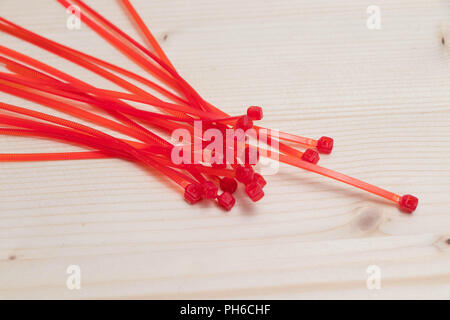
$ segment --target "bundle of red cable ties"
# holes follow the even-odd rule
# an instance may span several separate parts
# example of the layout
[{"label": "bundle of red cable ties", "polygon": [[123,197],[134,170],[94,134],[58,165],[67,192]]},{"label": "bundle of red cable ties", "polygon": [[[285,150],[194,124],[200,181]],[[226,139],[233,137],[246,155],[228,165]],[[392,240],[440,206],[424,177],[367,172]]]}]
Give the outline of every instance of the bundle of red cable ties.
[{"label": "bundle of red cable ties", "polygon": [[[29,109],[0,102],[0,134],[45,138],[85,147],[89,151],[57,153],[0,154],[0,161],[36,161],[90,159],[113,157],[135,162],[158,171],[179,186],[187,202],[193,204],[204,199],[211,199],[228,211],[236,204],[233,195],[239,183],[245,184],[245,192],[254,201],[260,200],[264,195],[263,189],[266,183],[262,175],[254,171],[260,157],[268,158],[326,176],[357,187],[394,202],[404,211],[410,213],[416,209],[419,200],[410,194],[402,196],[317,165],[319,153],[330,153],[333,147],[333,139],[326,137],[315,140],[257,126],[253,122],[263,119],[262,108],[255,106],[249,107],[244,115],[231,116],[206,101],[180,76],[132,5],[128,0],[121,0],[123,6],[148,43],[147,48],[122,31],[111,22],[80,0],[56,0],[70,11],[75,6],[79,10],[81,21],[149,74],[149,79],[101,59],[63,45],[32,32],[0,17],[0,30],[50,52],[90,71],[121,87],[125,92],[103,89],[83,81],[26,55],[0,45],[0,61],[6,72],[0,72],[0,91],[22,98],[127,136],[133,139],[121,139],[83,124]],[[173,143],[162,137],[161,133],[174,135],[184,143]],[[307,150],[302,152],[286,142]],[[134,85],[131,81],[137,82],[147,89]],[[131,103],[139,103],[142,107],[137,107]]]}]

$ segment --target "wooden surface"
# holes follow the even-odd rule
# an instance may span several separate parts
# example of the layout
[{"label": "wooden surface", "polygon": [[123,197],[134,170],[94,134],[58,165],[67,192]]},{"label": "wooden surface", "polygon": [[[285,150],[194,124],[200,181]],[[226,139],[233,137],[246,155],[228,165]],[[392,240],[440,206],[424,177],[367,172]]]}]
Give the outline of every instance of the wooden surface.
[{"label": "wooden surface", "polygon": [[[322,165],[362,179],[401,194],[411,193],[420,197],[420,208],[411,216],[400,213],[395,206],[337,182],[283,165],[278,174],[267,177],[266,197],[255,205],[242,197],[231,213],[225,213],[211,204],[187,205],[171,186],[132,164],[117,160],[98,160],[0,164],[0,298],[370,298],[450,298],[450,3],[446,0],[363,1],[359,0],[280,1],[132,0],[183,76],[207,99],[232,114],[241,114],[248,105],[262,105],[265,112],[264,125],[311,137],[332,136],[336,140],[332,156],[322,156]],[[0,0],[0,15],[41,34],[133,70],[140,70],[83,25],[80,30],[67,30],[66,25],[67,13],[54,1]],[[0,33],[1,44],[27,53],[99,86],[110,87],[107,82],[50,54]],[[76,148],[48,141],[1,136],[0,152],[29,152],[71,150]],[[132,36],[137,36],[122,9],[114,0],[88,1]],[[366,25],[368,5],[377,4],[381,10],[381,30],[369,30]],[[81,269],[81,290],[69,290],[66,286],[68,265],[78,265]],[[381,290],[369,290],[366,285],[367,269],[372,264],[381,269]],[[1,93],[1,101],[42,109],[30,103]]]}]

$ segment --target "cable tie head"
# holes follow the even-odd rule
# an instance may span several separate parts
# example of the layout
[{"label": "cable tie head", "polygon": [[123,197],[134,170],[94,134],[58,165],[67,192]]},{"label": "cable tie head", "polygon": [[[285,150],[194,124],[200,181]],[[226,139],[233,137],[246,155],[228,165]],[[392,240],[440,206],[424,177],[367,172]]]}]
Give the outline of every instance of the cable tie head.
[{"label": "cable tie head", "polygon": [[252,201],[255,202],[259,200],[264,196],[264,192],[260,184],[255,181],[254,181],[247,185],[246,186],[245,191]]},{"label": "cable tie head", "polygon": [[232,194],[228,192],[224,192],[219,196],[217,197],[218,203],[221,207],[228,211],[231,210],[234,205],[236,201]]},{"label": "cable tie head", "polygon": [[206,199],[215,199],[217,196],[218,188],[216,184],[214,182],[210,181],[206,181],[202,183],[202,196]]},{"label": "cable tie head", "polygon": [[250,106],[247,110],[247,117],[248,117],[252,120],[261,120],[263,117],[263,111],[261,107],[257,106]]},{"label": "cable tie head", "polygon": [[402,196],[399,201],[399,205],[401,210],[407,213],[411,213],[417,208],[418,202],[418,198],[412,195],[407,194]]},{"label": "cable tie head", "polygon": [[253,180],[254,172],[252,168],[250,167],[239,166],[236,170],[235,175],[236,180],[246,185],[252,182]]},{"label": "cable tie head", "polygon": [[237,184],[236,180],[228,177],[225,177],[220,180],[220,188],[225,192],[227,192],[231,194],[235,192],[237,188]]},{"label": "cable tie head", "polygon": [[251,118],[245,115],[240,117],[239,118],[236,122],[236,126],[235,124],[236,129],[241,129],[245,131],[252,128],[253,126],[253,122]]},{"label": "cable tie head", "polygon": [[194,204],[198,202],[202,199],[202,193],[203,189],[201,185],[197,183],[192,183],[188,185],[187,185],[185,189],[184,197],[187,202],[191,204]]},{"label": "cable tie head", "polygon": [[318,153],[315,150],[311,149],[307,149],[303,154],[301,158],[302,160],[310,163],[317,164],[320,158]]},{"label": "cable tie head", "polygon": [[333,148],[334,141],[333,139],[329,137],[323,136],[317,142],[316,148],[320,153],[329,154],[330,154]]},{"label": "cable tie head", "polygon": [[255,181],[257,183],[263,188],[267,183],[263,176],[262,175],[258,173],[254,173],[253,181]]}]

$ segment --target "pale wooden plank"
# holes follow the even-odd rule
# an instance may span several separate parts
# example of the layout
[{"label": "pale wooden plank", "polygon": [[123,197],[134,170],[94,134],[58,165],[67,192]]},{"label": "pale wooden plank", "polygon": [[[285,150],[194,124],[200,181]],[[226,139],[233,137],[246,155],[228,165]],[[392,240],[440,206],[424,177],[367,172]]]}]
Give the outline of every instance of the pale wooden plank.
[{"label": "pale wooden plank", "polygon": [[[268,177],[267,197],[254,206],[244,199],[229,215],[210,205],[191,207],[186,205],[170,186],[131,164],[116,160],[1,164],[2,180],[0,187],[0,298],[249,298],[449,298],[449,225],[450,161],[448,155],[450,144],[450,58],[449,3],[445,1],[376,1],[382,11],[382,29],[369,31],[365,25],[367,4],[356,0],[336,1],[161,1],[133,0],[136,6],[150,26],[175,64],[200,93],[230,113],[239,114],[249,104],[261,104],[265,111],[264,125],[316,138],[324,134],[337,138],[335,151],[321,160],[324,165],[399,192],[418,194],[422,204],[413,217],[403,215],[387,203],[323,178],[283,166],[278,174]],[[85,27],[78,31],[66,30],[64,10],[54,1],[28,1],[25,9],[22,1],[4,0],[0,2],[2,16],[53,39],[143,73]],[[107,82],[44,52],[1,34],[0,41],[99,85],[110,86]],[[1,152],[29,152],[75,149],[41,140],[1,137]],[[136,35],[117,3],[103,0],[91,2],[128,33]],[[82,290],[66,289],[66,269],[71,263],[82,267]],[[366,289],[366,267],[378,264],[382,271],[382,290]],[[1,101],[33,106],[29,103],[2,94]]]}]

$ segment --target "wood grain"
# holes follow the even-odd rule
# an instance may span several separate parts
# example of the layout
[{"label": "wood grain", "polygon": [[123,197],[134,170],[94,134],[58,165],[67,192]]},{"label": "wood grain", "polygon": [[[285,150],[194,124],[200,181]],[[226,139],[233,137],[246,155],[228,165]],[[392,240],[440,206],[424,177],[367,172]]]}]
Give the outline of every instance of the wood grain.
[{"label": "wood grain", "polygon": [[[0,298],[370,298],[450,298],[450,3],[445,0],[359,1],[304,0],[230,1],[185,0],[157,1],[132,0],[181,74],[207,99],[232,114],[241,114],[247,105],[262,105],[265,112],[264,125],[311,137],[332,136],[336,142],[333,155],[321,157],[324,165],[402,194],[411,193],[420,197],[420,208],[411,216],[402,214],[390,204],[336,182],[283,165],[276,175],[268,176],[267,196],[255,205],[243,198],[231,213],[225,214],[211,204],[188,206],[169,184],[132,164],[117,160],[98,160],[30,163],[0,163]],[[2,16],[34,31],[143,74],[140,70],[87,28],[71,31],[66,28],[67,13],[54,1],[0,0],[0,11]],[[105,81],[50,54],[0,33],[1,44],[24,52],[99,86],[113,87]],[[0,152],[27,152],[71,150],[76,148],[47,141],[0,136]],[[88,1],[132,36],[138,36],[116,1]],[[70,265],[80,265],[82,272],[82,290],[68,290],[66,268]],[[381,10],[381,30],[369,30],[366,26],[367,6],[377,4]],[[368,290],[366,285],[368,265],[381,267],[381,290]],[[42,109],[30,103],[1,93],[1,101]]]}]

